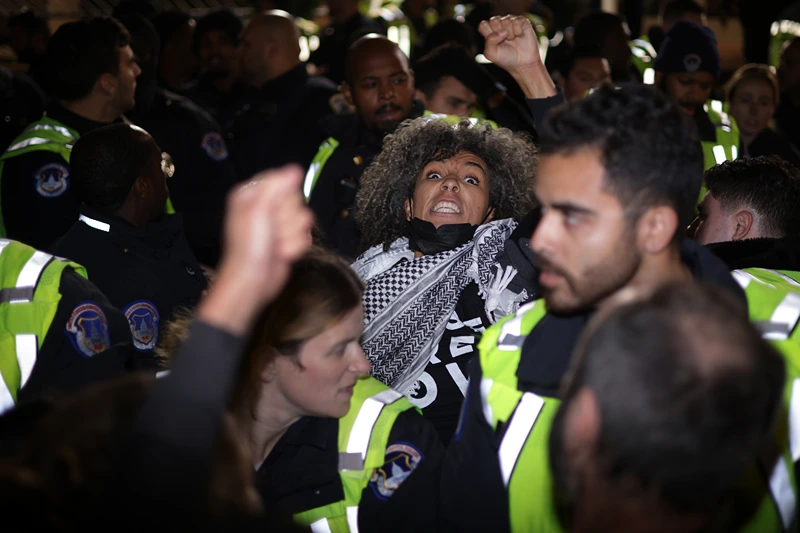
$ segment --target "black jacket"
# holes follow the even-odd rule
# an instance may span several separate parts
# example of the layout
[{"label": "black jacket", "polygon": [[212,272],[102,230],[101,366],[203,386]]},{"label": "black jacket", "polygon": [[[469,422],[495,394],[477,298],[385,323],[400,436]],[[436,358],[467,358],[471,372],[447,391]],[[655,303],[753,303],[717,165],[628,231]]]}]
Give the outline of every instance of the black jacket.
[{"label": "black jacket", "polygon": [[760,268],[778,270],[800,271],[800,236],[790,236],[776,239],[768,238],[750,239],[710,244],[706,247],[724,262],[730,270],[753,268]]},{"label": "black jacket", "polygon": [[775,155],[794,165],[800,167],[800,153],[788,140],[785,136],[769,128],[767,128],[758,135],[742,153],[750,157]]},{"label": "black jacket", "polygon": [[[460,427],[448,450],[443,469],[441,503],[442,529],[446,531],[506,531],[510,530],[507,492],[503,484],[497,460],[498,448],[503,436],[502,428],[496,433],[487,423],[482,410],[480,384],[483,376],[480,366],[476,364],[472,369]],[[560,384],[569,366],[576,343],[584,327],[591,317],[591,311],[568,316],[546,314],[524,341],[520,363],[517,370],[518,386],[520,390],[550,397],[558,397]],[[696,280],[723,287],[745,301],[743,291],[731,276],[726,265],[694,241],[688,240],[683,243],[681,253],[684,264],[689,268]]]},{"label": "black jacket", "polygon": [[330,100],[338,91],[337,85],[326,78],[308,76],[305,64],[301,63],[290,71],[267,83],[252,95],[251,100],[240,109],[235,119],[232,132],[236,149],[236,160],[239,177],[246,179],[263,170],[294,163],[307,168],[315,154],[323,135],[320,126],[320,120],[333,113]]},{"label": "black jacket", "polygon": [[45,109],[45,95],[32,79],[22,74],[12,72],[10,69],[0,66],[0,120],[0,148],[4,151],[8,146],[24,129],[27,125],[39,119]]},{"label": "black jacket", "polygon": [[[182,230],[180,215],[165,215],[161,220],[150,223],[146,231],[139,230],[120,218],[100,213],[84,206],[81,210],[82,219],[74,224],[70,231],[52,247],[52,253],[72,260],[86,267],[90,280],[102,290],[113,304],[123,312],[130,325],[135,348],[146,355],[156,345],[161,329],[181,307],[191,307],[196,304],[207,284],[200,266],[189,248]],[[107,231],[101,228],[104,224],[108,226]],[[99,229],[88,224],[101,225]]]},{"label": "black jacket", "polygon": [[[368,141],[364,128],[357,114],[349,114],[327,117],[321,124],[325,136],[335,139],[339,144],[323,167],[309,200],[309,205],[314,212],[319,227],[323,234],[326,245],[347,257],[354,258],[361,253],[360,235],[353,213],[356,195],[358,191],[360,178],[364,170],[381,150],[381,144]],[[408,118],[417,118],[423,114],[424,108],[420,101],[414,100],[411,112]]]},{"label": "black jacket", "polygon": [[219,126],[208,114],[188,99],[160,88],[153,86],[151,91],[140,91],[136,108],[129,118],[136,124],[150,133],[163,151],[171,156],[175,165],[174,175],[167,182],[174,208],[183,215],[186,236],[193,250],[200,261],[211,266],[216,264],[219,254],[224,203],[227,193],[236,183],[235,168]]}]

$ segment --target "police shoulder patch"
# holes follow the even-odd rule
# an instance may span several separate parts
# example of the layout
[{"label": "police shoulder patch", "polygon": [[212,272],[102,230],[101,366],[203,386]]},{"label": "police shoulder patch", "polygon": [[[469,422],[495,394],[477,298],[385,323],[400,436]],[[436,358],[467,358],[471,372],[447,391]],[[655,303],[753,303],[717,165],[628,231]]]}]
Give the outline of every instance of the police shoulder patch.
[{"label": "police shoulder patch", "polygon": [[137,300],[127,305],[122,311],[128,320],[135,350],[145,352],[150,351],[155,347],[158,337],[158,331],[160,320],[160,315],[156,306],[151,302],[147,300]]},{"label": "police shoulder patch", "polygon": [[215,131],[211,131],[206,133],[203,137],[201,146],[208,156],[215,161],[223,161],[227,159],[228,155],[227,147],[221,135]]},{"label": "police shoulder patch", "polygon": [[110,345],[110,338],[107,318],[99,305],[92,301],[83,301],[72,312],[67,322],[65,331],[75,349],[84,356],[90,357],[107,349]]},{"label": "police shoulder patch", "polygon": [[35,171],[33,175],[35,190],[41,196],[47,198],[54,198],[60,196],[68,190],[69,186],[69,169],[65,164],[57,163],[49,163],[42,166]]},{"label": "police shoulder patch", "polygon": [[388,500],[416,468],[424,458],[422,454],[414,445],[404,442],[398,442],[389,446],[386,450],[384,466],[374,469],[369,484],[377,498],[384,501]]}]

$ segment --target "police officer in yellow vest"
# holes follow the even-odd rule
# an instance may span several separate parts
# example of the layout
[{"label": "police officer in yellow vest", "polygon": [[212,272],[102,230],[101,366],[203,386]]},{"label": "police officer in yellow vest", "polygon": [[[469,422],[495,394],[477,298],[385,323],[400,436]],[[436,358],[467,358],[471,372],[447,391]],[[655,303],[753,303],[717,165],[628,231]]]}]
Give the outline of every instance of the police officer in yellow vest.
[{"label": "police officer in yellow vest", "polygon": [[[268,509],[277,507],[314,532],[433,531],[436,527],[436,515],[443,448],[432,425],[399,393],[368,376],[370,366],[360,345],[364,321],[361,300],[363,284],[354,271],[340,258],[316,248],[292,266],[287,284],[269,305],[255,318],[231,408],[241,422],[242,433],[249,443],[255,470],[255,486]],[[189,321],[172,328],[171,334],[181,337]]]},{"label": "police officer in yellow vest", "polygon": [[788,292],[800,292],[800,219],[796,207],[800,201],[800,171],[777,156],[759,156],[724,163],[709,170],[704,177],[709,190],[700,204],[695,236],[700,244],[706,245],[730,267],[739,283],[762,282]]},{"label": "police officer in yellow vest", "polygon": [[[682,112],[667,97],[646,86],[619,88],[602,87],[587,97],[552,112],[540,132],[540,158],[534,191],[541,204],[542,216],[529,245],[538,264],[543,299],[520,309],[516,315],[488,329],[480,344],[480,363],[471,376],[460,426],[448,451],[443,476],[442,518],[446,529],[459,530],[487,528],[497,531],[560,531],[547,464],[548,435],[560,389],[577,338],[595,310],[604,308],[611,298],[630,289],[650,290],[667,281],[693,279],[724,288],[744,302],[744,295],[724,264],[706,249],[682,237],[691,217],[702,179],[702,153],[696,137],[685,130]],[[784,524],[791,524],[796,510],[782,499],[796,494],[791,465],[784,458],[765,466],[772,475],[769,483],[780,502],[777,506],[768,494],[759,499],[759,513],[749,531],[777,531]],[[755,484],[757,492],[765,495],[767,479]]]},{"label": "police officer in yellow vest", "polygon": [[71,193],[69,159],[72,146],[78,137],[98,127],[121,120],[122,114],[133,108],[136,79],[140,72],[129,44],[130,36],[120,24],[111,18],[99,17],[65,24],[53,34],[48,46],[45,60],[50,78],[53,100],[42,119],[32,124],[14,141],[0,158],[0,206],[2,210],[0,234],[26,243],[43,250],[69,229],[78,216],[78,203]]},{"label": "police officer in yellow vest", "polygon": [[133,351],[130,330],[126,319],[88,279],[83,267],[17,242],[0,238],[0,412],[10,409],[19,401],[52,388],[72,390],[96,380],[117,376],[124,372]]},{"label": "police officer in yellow vest", "polygon": [[721,102],[709,101],[712,90],[720,75],[720,58],[714,33],[708,28],[689,21],[677,21],[670,29],[655,61],[656,85],[675,101],[683,112],[692,118],[698,129],[704,152],[704,168],[708,169],[713,165],[737,158],[740,141],[738,130],[734,120],[723,112]]}]

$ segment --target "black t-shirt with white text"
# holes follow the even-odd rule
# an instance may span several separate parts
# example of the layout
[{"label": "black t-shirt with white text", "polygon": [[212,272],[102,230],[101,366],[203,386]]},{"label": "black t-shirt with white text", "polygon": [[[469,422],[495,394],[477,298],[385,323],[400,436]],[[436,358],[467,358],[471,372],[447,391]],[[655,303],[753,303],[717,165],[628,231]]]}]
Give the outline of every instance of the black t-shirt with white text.
[{"label": "black t-shirt with white text", "polygon": [[409,400],[423,411],[423,416],[434,425],[444,446],[448,445],[456,429],[461,407],[468,384],[468,364],[477,353],[477,345],[486,328],[491,325],[484,309],[484,303],[479,295],[477,283],[470,283],[461,294],[436,351],[431,357],[426,369],[410,391]]}]

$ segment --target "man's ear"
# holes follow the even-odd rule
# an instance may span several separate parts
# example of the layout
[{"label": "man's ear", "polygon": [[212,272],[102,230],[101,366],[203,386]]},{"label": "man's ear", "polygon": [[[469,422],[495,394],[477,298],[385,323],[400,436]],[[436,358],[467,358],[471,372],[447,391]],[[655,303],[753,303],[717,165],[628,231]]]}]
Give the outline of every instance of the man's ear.
[{"label": "man's ear", "polygon": [[263,383],[269,383],[273,381],[277,372],[275,361],[276,361],[276,357],[272,357],[270,361],[265,365],[261,372],[260,378]]},{"label": "man's ear", "polygon": [[740,210],[733,218],[735,225],[732,240],[734,241],[746,239],[752,233],[754,221],[754,216],[750,211],[744,210]]},{"label": "man's ear", "polygon": [[668,248],[678,228],[678,217],[676,212],[671,207],[665,206],[656,206],[647,210],[639,219],[636,224],[637,242],[639,249],[645,253],[652,254],[657,254]]},{"label": "man's ear", "polygon": [[97,80],[95,84],[95,89],[99,89],[104,95],[111,97],[116,93],[118,89],[119,81],[117,77],[109,73],[103,73]]},{"label": "man's ear", "polygon": [[413,217],[413,207],[412,202],[411,200],[407,198],[404,202],[404,207],[406,215],[407,221],[411,221]]},{"label": "man's ear", "polygon": [[415,75],[413,70],[409,68],[408,70],[410,87],[415,89]]},{"label": "man's ear", "polygon": [[134,184],[132,189],[137,198],[144,198],[148,195],[150,186],[147,179],[143,176],[140,176],[135,179]]},{"label": "man's ear", "polygon": [[343,81],[340,86],[340,89],[342,94],[346,100],[351,106],[355,106],[352,96],[351,89],[349,85],[346,81]]}]

